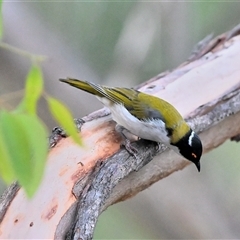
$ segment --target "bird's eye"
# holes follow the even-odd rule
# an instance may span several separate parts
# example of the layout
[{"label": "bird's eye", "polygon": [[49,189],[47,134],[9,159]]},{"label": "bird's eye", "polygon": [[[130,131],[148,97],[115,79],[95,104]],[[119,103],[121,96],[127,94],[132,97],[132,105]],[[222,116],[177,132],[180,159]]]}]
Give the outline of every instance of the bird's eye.
[{"label": "bird's eye", "polygon": [[191,153],[191,155],[195,158],[197,158],[197,155],[195,153]]}]

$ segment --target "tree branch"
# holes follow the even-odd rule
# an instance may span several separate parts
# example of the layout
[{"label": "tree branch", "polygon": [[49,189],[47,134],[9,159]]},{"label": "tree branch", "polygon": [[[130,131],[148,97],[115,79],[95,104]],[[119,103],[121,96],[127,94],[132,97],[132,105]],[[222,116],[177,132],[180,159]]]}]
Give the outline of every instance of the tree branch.
[{"label": "tree branch", "polygon": [[[79,148],[68,138],[62,138],[60,133],[51,137],[51,146],[55,146],[50,150],[45,176],[38,192],[33,200],[27,200],[21,188],[8,205],[1,223],[0,230],[0,238],[46,238],[91,239],[98,218],[101,212],[110,205],[126,199],[135,195],[155,182],[167,176],[175,171],[180,170],[190,163],[162,145],[143,140],[134,143],[139,152],[137,159],[129,155],[124,148],[119,148],[120,138],[114,130],[115,124],[112,120],[106,108],[77,121],[85,144],[85,148]],[[214,149],[228,139],[240,133],[240,115],[240,44],[239,27],[216,38],[202,43],[200,49],[191,56],[191,60],[183,64],[173,71],[159,75],[138,87],[142,91],[161,97],[174,105],[188,121],[194,130],[199,133],[204,147],[204,152]]]}]

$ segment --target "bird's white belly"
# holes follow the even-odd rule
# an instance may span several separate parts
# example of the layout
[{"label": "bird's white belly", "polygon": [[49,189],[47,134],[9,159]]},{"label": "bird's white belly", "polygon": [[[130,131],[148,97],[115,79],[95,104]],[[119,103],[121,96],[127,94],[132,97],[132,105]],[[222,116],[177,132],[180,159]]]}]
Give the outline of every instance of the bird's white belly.
[{"label": "bird's white belly", "polygon": [[118,124],[122,126],[128,130],[133,134],[143,139],[145,139],[163,143],[169,145],[169,137],[167,137],[167,132],[165,127],[165,123],[161,120],[153,120],[141,121],[129,113],[129,112],[123,105],[119,104],[113,104],[107,99],[98,97],[101,102],[111,110],[113,120]]}]

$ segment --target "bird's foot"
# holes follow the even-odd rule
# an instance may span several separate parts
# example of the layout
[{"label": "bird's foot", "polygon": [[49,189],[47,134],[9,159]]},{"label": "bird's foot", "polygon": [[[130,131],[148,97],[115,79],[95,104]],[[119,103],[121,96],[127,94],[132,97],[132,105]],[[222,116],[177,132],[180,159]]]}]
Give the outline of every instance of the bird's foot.
[{"label": "bird's foot", "polygon": [[125,147],[125,148],[129,153],[129,154],[133,155],[137,160],[137,157],[138,149],[131,145],[131,141],[129,139],[125,138],[123,142],[120,144]]},{"label": "bird's foot", "polygon": [[117,124],[115,128],[116,131],[121,135],[123,140],[121,144],[123,146],[124,146],[127,151],[136,158],[137,158],[137,156],[138,150],[134,147],[132,146],[131,142],[139,140],[139,138],[131,133],[130,131],[126,129],[122,126]]}]

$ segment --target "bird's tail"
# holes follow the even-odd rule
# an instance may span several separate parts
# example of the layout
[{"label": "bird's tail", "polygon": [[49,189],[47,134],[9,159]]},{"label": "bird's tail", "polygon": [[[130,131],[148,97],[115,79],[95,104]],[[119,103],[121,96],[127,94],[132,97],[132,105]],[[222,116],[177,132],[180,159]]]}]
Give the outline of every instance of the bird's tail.
[{"label": "bird's tail", "polygon": [[72,79],[73,78],[68,78],[66,79],[58,79],[62,82],[67,83],[72,86],[80,89],[87,92],[92,94],[94,95],[101,96],[101,94],[91,85],[94,85],[90,83],[82,80]]}]

